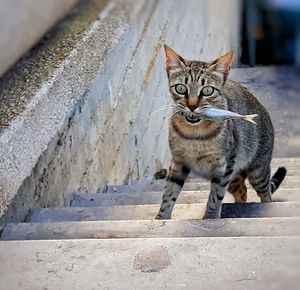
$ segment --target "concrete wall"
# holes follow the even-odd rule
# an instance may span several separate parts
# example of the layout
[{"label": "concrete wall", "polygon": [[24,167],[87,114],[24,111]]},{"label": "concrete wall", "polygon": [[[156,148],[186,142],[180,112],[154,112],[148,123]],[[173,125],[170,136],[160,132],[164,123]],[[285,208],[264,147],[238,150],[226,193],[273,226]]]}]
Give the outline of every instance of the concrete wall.
[{"label": "concrete wall", "polygon": [[18,0],[0,0],[0,58],[0,76],[24,54],[29,49],[37,42],[40,37],[58,21],[61,17],[65,15],[78,0],[26,0],[22,1]]},{"label": "concrete wall", "polygon": [[96,192],[108,183],[120,183],[130,180],[150,176],[157,170],[168,166],[170,155],[167,143],[167,110],[152,114],[157,110],[170,103],[164,66],[163,42],[168,44],[187,58],[207,60],[212,59],[230,50],[239,48],[239,26],[240,4],[238,0],[222,2],[217,0],[206,1],[192,0],[137,1],[131,0],[110,1],[107,7],[99,14],[99,20],[95,21],[69,56],[52,75],[51,79],[41,85],[24,112],[0,136],[0,182],[1,196],[0,212],[3,222],[10,220],[23,220],[30,208],[48,206],[60,206],[67,202],[69,197],[76,191]]}]

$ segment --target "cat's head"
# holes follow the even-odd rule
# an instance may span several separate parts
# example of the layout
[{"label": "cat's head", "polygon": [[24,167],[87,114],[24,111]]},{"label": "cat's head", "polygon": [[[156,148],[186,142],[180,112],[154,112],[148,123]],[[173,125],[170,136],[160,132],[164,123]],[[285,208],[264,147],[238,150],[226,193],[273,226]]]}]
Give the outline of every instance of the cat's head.
[{"label": "cat's head", "polygon": [[166,67],[171,95],[177,105],[177,109],[186,117],[188,122],[193,123],[197,123],[197,119],[194,115],[198,113],[204,108],[210,106],[220,108],[224,108],[224,99],[222,95],[222,88],[225,83],[233,61],[233,52],[224,55],[211,62],[195,61],[190,61],[184,59],[169,47],[165,45],[166,61]]}]

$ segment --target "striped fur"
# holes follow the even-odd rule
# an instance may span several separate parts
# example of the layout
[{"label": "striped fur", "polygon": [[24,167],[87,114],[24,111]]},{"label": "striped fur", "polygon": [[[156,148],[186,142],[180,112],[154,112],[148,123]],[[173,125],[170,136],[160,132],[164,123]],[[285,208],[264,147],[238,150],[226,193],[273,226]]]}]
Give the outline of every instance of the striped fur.
[{"label": "striped fur", "polygon": [[274,193],[278,188],[285,177],[287,172],[286,168],[282,167],[279,167],[278,169],[271,179],[270,183],[271,189],[271,193]]},{"label": "striped fur", "polygon": [[[232,52],[223,56],[212,62],[190,61],[184,59],[168,47],[165,47],[166,55],[166,66],[171,95],[176,105],[169,119],[169,144],[172,155],[172,160],[160,210],[157,216],[158,219],[169,219],[179,194],[190,171],[192,170],[199,175],[212,181],[206,209],[205,218],[219,218],[221,214],[222,201],[226,192],[229,191],[234,197],[236,203],[244,203],[247,199],[247,189],[244,182],[247,178],[256,191],[262,202],[272,202],[271,194],[276,190],[286,175],[286,168],[279,168],[270,180],[270,164],[272,156],[274,137],[273,127],[267,111],[247,89],[236,83],[226,79],[232,64],[233,56]],[[228,120],[221,122],[196,118],[197,109],[204,106],[211,106],[223,109],[228,109],[243,115],[248,114],[259,114],[256,120],[257,126],[242,120]],[[208,96],[203,93],[206,86],[213,87],[213,93]],[[179,92],[176,88],[177,84],[181,85]]]}]

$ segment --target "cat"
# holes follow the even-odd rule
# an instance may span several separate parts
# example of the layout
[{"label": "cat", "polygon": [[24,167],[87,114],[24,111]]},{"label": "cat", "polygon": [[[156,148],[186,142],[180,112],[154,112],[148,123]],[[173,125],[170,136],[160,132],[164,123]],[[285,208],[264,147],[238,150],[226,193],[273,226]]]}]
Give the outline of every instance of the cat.
[{"label": "cat", "polygon": [[[210,62],[196,61],[191,61],[184,59],[165,44],[166,68],[171,96],[175,102],[175,108],[169,118],[169,145],[172,155],[172,159],[159,212],[155,218],[160,219],[170,219],[172,211],[183,185],[191,170],[200,176],[211,180],[211,186],[208,200],[205,211],[204,218],[221,218],[222,199],[228,190],[233,196],[236,203],[245,203],[247,199],[247,190],[245,182],[246,177],[260,198],[261,202],[272,202],[272,195],[282,182],[286,174],[286,168],[280,166],[274,175],[270,179],[270,164],[272,157],[274,138],[274,129],[268,112],[248,90],[239,84],[227,79],[234,57],[234,53],[230,52]],[[256,119],[257,125],[241,120],[231,119],[220,122],[199,118],[198,112],[205,106],[209,106],[236,112],[242,115],[251,114],[259,114]]]}]

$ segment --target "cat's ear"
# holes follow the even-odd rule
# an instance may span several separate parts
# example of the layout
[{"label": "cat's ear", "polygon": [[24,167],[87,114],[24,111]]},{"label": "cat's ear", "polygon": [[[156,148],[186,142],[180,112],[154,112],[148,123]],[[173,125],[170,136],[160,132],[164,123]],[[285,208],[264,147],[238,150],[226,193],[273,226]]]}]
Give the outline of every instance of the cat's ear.
[{"label": "cat's ear", "polygon": [[169,47],[166,45],[164,45],[166,60],[166,70],[168,71],[180,69],[180,70],[184,68],[185,67],[184,60],[182,57]]},{"label": "cat's ear", "polygon": [[210,63],[209,64],[209,71],[214,72],[220,73],[224,75],[225,79],[226,79],[232,66],[234,58],[234,52],[232,51],[222,56]]}]

